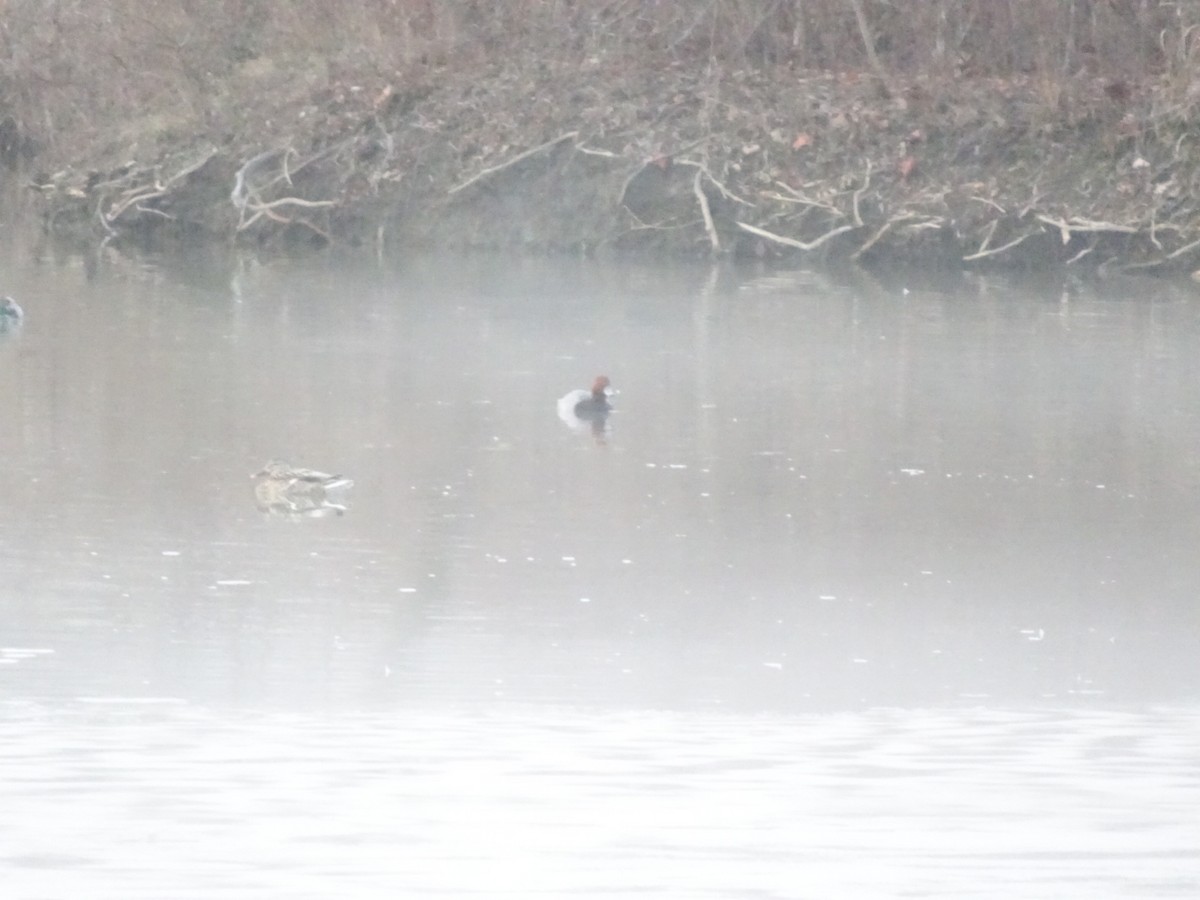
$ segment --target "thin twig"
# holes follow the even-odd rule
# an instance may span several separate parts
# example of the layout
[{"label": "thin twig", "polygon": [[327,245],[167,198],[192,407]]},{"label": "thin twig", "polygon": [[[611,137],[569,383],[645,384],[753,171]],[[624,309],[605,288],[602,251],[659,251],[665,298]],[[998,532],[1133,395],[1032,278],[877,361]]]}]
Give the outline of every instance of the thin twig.
[{"label": "thin twig", "polygon": [[575,148],[577,151],[586,155],[590,155],[613,159],[620,159],[624,157],[620,154],[605,150],[601,150],[589,148],[580,143],[576,143]]},{"label": "thin twig", "polygon": [[915,214],[907,213],[889,219],[884,225],[879,228],[873,236],[853,253],[850,257],[852,261],[856,261],[873,246],[890,230],[892,226],[899,223],[910,219],[915,218]]},{"label": "thin twig", "polygon": [[984,252],[988,247],[996,229],[999,223],[999,219],[993,219],[986,230],[986,232],[977,252]]},{"label": "thin twig", "polygon": [[720,252],[720,239],[714,224],[707,198],[701,185],[701,180],[704,174],[702,166],[696,171],[693,181],[693,191],[699,204],[703,218],[705,230],[710,242],[711,249],[714,255]]},{"label": "thin twig", "polygon": [[690,160],[674,159],[675,163],[682,166],[693,167],[698,169],[721,193],[726,198],[751,208],[755,208],[755,204],[740,197],[732,192],[721,182],[713,176],[706,166],[702,163]]},{"label": "thin twig", "polygon": [[167,213],[165,211],[150,207],[146,207],[139,204],[135,208],[138,212],[152,215],[156,215],[170,221],[176,221],[177,217]]},{"label": "thin twig", "polygon": [[579,135],[579,131],[572,131],[523,152],[503,163],[484,169],[469,179],[449,189],[446,194],[453,195],[480,180],[504,170],[530,157],[556,146],[565,141],[575,139]]},{"label": "thin twig", "polygon": [[257,211],[263,211],[273,209],[280,206],[287,205],[292,205],[310,208],[320,208],[336,206],[338,202],[329,200],[315,201],[311,201],[293,197],[286,197],[265,203],[257,204],[250,204],[250,209]]},{"label": "thin twig", "polygon": [[870,160],[868,159],[863,186],[853,193],[853,216],[855,226],[861,227],[864,224],[859,213],[859,201],[861,196],[868,188],[870,184],[871,166]]},{"label": "thin twig", "polygon": [[96,209],[97,217],[102,227],[107,231],[109,236],[117,235],[117,233],[110,225],[101,207],[101,203],[98,203]]},{"label": "thin twig", "polygon": [[1037,232],[1032,232],[1024,235],[994,249],[976,253],[962,257],[964,262],[971,261],[999,254],[1018,245]]},{"label": "thin twig", "polygon": [[1139,229],[1134,226],[1126,226],[1113,223],[1076,218],[1072,218],[1069,222],[1038,213],[1034,218],[1058,229],[1062,233],[1063,244],[1068,243],[1073,232],[1089,233],[1106,232],[1133,234],[1138,233]]},{"label": "thin twig", "polygon": [[1110,232],[1136,234],[1140,229],[1135,226],[1122,225],[1101,221],[1091,220],[1073,216],[1069,223],[1072,231],[1089,232]]},{"label": "thin twig", "polygon": [[1064,221],[1040,214],[1034,216],[1038,220],[1057,228],[1060,232],[1061,240],[1064,245],[1070,242],[1071,236],[1071,227]]},{"label": "thin twig", "polygon": [[992,206],[1006,216],[1007,212],[1002,206],[992,199],[978,196],[970,196],[968,199],[988,205]]},{"label": "thin twig", "polygon": [[113,222],[125,212],[129,207],[146,200],[164,196],[167,192],[161,184],[156,183],[152,188],[142,189],[142,193],[134,192],[124,200],[113,207],[105,216],[108,222]]},{"label": "thin twig", "polygon": [[773,233],[761,228],[737,221],[736,225],[744,231],[777,243],[805,251],[813,250],[839,234],[854,230],[858,226],[850,225],[841,226],[830,231],[811,242],[804,242]]},{"label": "thin twig", "polygon": [[763,191],[760,195],[771,200],[775,200],[779,202],[803,205],[827,210],[841,216],[845,215],[833,205],[798,195],[791,197],[786,196],[778,192]]},{"label": "thin twig", "polygon": [[235,183],[230,196],[231,203],[240,211],[244,212],[249,200],[249,195],[255,191],[249,185],[249,180],[252,172],[262,166],[271,158],[287,151],[276,149],[263,152],[248,160],[235,174]]},{"label": "thin twig", "polygon": [[218,152],[216,148],[210,148],[198,161],[185,167],[164,182],[165,187],[169,187],[179,181],[201,168],[211,160]]}]

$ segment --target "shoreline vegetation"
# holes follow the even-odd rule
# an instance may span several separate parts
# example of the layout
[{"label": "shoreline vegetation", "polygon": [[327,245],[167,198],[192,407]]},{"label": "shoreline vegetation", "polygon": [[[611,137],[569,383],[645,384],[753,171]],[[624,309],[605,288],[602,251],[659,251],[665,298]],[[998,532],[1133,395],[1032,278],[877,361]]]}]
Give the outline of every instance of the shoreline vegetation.
[{"label": "shoreline vegetation", "polygon": [[216,241],[278,252],[335,245],[658,255],[726,255],[946,268],[1051,269],[1179,276],[1200,270],[1200,6],[1180,0],[712,0],[508,0],[381,0],[334,6],[322,0],[100,0],[8,0],[0,9],[0,165],[6,181],[21,184],[45,231],[77,241],[163,247]]}]

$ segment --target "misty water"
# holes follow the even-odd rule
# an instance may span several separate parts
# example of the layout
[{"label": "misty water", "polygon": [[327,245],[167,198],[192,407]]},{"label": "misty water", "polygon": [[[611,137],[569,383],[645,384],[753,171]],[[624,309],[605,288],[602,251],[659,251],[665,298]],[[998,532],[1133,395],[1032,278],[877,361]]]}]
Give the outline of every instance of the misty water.
[{"label": "misty water", "polygon": [[[1200,877],[1200,295],[1169,285],[1012,284],[992,277],[878,280],[705,264],[669,267],[483,257],[394,260],[127,259],[107,249],[83,258],[13,244],[0,252],[1,288],[25,306],[25,324],[0,336],[0,877],[4,898],[420,897],[995,898],[1198,897]],[[259,509],[251,475],[272,457],[354,478],[342,509],[321,517]],[[556,398],[601,374],[619,390],[604,429],[570,428],[556,415]]]}]

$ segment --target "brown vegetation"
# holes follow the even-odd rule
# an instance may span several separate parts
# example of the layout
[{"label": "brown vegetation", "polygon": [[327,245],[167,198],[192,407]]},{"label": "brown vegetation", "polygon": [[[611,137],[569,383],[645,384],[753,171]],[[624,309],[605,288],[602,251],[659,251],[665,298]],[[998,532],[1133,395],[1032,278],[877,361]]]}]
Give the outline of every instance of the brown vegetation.
[{"label": "brown vegetation", "polygon": [[0,158],[34,172],[50,227],[123,238],[202,233],[257,242],[346,240],[505,246],[658,248],[762,254],[825,251],[861,259],[933,255],[954,264],[1121,261],[1160,269],[1195,268],[1200,254],[1200,159],[1187,137],[1197,125],[1200,8],[1180,0],[707,0],[508,0],[370,0],[348,5],[315,0],[8,0],[0,6]]}]

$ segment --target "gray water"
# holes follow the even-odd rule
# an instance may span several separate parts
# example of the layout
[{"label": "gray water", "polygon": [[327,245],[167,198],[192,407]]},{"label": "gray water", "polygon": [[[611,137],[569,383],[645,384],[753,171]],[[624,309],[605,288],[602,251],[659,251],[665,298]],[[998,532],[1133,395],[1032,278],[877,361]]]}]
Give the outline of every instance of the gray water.
[{"label": "gray water", "polygon": [[[37,248],[8,247],[0,274],[28,312],[23,329],[0,338],[0,805],[0,877],[5,897],[1176,897],[1200,896],[1200,516],[1200,300],[1178,287],[1015,286],[984,278],[890,282],[707,266],[659,267],[493,258],[274,262],[57,257]],[[354,478],[344,514],[313,518],[259,511],[250,474],[277,457]],[[569,429],[555,414],[556,398],[603,373],[620,389],[606,431]]]}]

